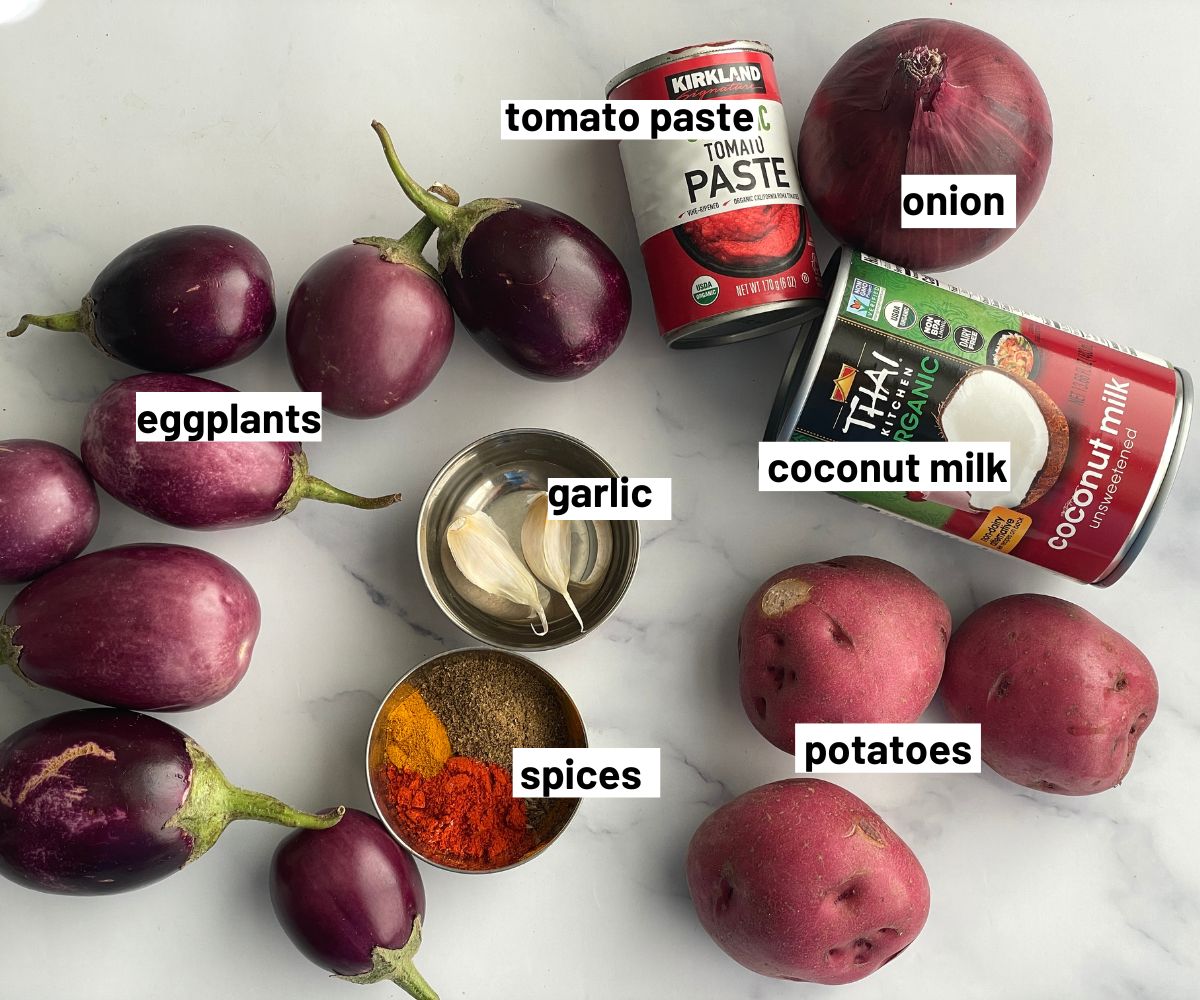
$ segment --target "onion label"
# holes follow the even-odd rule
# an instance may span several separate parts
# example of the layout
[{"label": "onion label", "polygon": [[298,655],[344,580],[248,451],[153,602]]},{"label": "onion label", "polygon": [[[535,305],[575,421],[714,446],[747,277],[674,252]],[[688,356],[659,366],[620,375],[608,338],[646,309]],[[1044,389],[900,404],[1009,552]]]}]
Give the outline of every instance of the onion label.
[{"label": "onion label", "polygon": [[135,441],[143,442],[320,442],[322,435],[322,397],[320,392],[285,391],[213,392],[153,392],[137,391],[136,395],[135,418]]},{"label": "onion label", "polygon": [[981,725],[977,723],[919,723],[897,724],[872,723],[868,724],[796,724],[795,729],[795,772],[804,774],[951,773],[981,773]]},{"label": "onion label", "polygon": [[1016,225],[1016,179],[1014,174],[991,175],[903,174],[901,180],[901,229],[1014,229]]},{"label": "onion label", "polygon": [[663,521],[672,519],[672,495],[670,478],[634,478],[623,476],[617,478],[547,478],[548,512],[548,520],[634,520]]},{"label": "onion label", "polygon": [[660,794],[660,748],[514,748],[512,758],[513,796],[519,798],[658,798]]}]

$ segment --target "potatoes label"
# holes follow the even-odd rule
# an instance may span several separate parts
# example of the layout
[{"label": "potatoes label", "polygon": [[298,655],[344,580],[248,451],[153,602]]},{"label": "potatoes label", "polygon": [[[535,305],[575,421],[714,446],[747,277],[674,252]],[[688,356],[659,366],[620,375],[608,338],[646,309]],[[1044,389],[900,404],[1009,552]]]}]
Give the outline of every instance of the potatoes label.
[{"label": "potatoes label", "polygon": [[801,774],[900,773],[981,773],[981,726],[976,723],[914,724],[796,724],[796,772]]}]

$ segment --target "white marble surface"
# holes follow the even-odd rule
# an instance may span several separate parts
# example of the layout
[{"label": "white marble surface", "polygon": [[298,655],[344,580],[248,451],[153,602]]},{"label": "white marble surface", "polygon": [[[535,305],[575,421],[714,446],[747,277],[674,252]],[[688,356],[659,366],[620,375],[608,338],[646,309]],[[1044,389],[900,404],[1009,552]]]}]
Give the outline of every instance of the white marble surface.
[{"label": "white marble surface", "polygon": [[[175,720],[215,754],[233,779],[315,808],[336,801],[368,807],[361,762],[365,730],[379,699],[406,666],[464,641],[423,590],[412,542],[420,495],[441,463],[468,440],[504,426],[541,425],[580,435],[627,473],[674,477],[675,521],[645,525],[641,569],[619,613],[583,643],[538,657],[576,697],[595,744],[663,747],[662,800],[587,802],[562,840],[536,862],[499,876],[473,877],[423,869],[430,904],[421,968],[447,998],[813,997],[823,989],[756,978],[713,947],[694,918],[681,872],[685,845],[702,817],[738,792],[789,775],[792,761],[755,734],[737,701],[735,625],[746,597],[764,577],[788,564],[858,551],[899,561],[937,587],[959,619],[981,601],[1029,589],[1075,599],[1136,639],[1159,669],[1162,703],[1125,787],[1079,801],[1033,794],[993,776],[860,778],[848,781],[914,846],[932,881],[933,908],[926,932],[900,962],[841,994],[860,1000],[1195,997],[1200,898],[1194,770],[1200,745],[1198,465],[1195,446],[1148,550],[1116,589],[1096,591],[828,497],[755,493],[755,449],[789,344],[786,336],[711,351],[671,353],[657,341],[616,151],[596,144],[499,143],[497,97],[593,97],[623,65],[704,38],[760,37],[773,43],[794,133],[822,72],[854,40],[886,22],[920,14],[967,19],[1007,39],[1040,74],[1056,116],[1056,155],[1043,198],[1023,230],[989,259],[958,272],[955,282],[1200,368],[1194,325],[1196,190],[1199,11],[1190,3],[905,2],[565,3],[74,2],[50,0],[30,19],[0,27],[0,327],[23,311],[72,307],[103,263],[137,237],[174,225],[202,221],[236,228],[260,244],[275,268],[281,309],[306,264],[356,235],[405,230],[414,216],[390,177],[368,122],[388,123],[415,176],[452,182],[465,196],[519,194],[566,209],[592,226],[621,253],[635,285],[635,319],[620,352],[583,382],[536,385],[498,367],[463,333],[431,390],[403,411],[370,423],[328,419],[324,442],[309,449],[316,473],[360,492],[406,491],[405,503],[380,514],[309,504],[275,524],[204,536],[168,529],[106,500],[94,548],[145,539],[201,544],[240,567],[260,592],[264,625],[249,676],[226,702]],[[273,919],[264,884],[278,829],[241,823],[205,859],[170,880],[128,896],[82,899],[43,896],[0,883],[0,997],[349,998],[290,946]],[[45,437],[75,448],[87,403],[125,369],[71,336],[34,332],[0,346],[0,437]],[[280,327],[264,350],[215,376],[242,389],[291,389]],[[0,678],[0,732],[76,703]]]}]

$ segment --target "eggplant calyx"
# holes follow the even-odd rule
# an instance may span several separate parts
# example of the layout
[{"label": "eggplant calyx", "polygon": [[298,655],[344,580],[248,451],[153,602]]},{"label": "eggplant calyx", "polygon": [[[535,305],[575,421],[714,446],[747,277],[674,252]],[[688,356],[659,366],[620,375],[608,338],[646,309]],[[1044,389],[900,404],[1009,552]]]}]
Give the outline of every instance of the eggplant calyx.
[{"label": "eggplant calyx", "polygon": [[444,274],[452,264],[461,276],[463,247],[473,230],[482,222],[491,216],[507,210],[520,207],[520,203],[512,199],[482,198],[471,201],[458,209],[450,221],[439,227],[438,242],[438,270]]},{"label": "eggplant calyx", "polygon": [[[408,265],[415,268],[440,283],[440,276],[437,270],[427,262],[423,255],[424,248],[438,226],[427,215],[422,215],[421,219],[400,239],[378,236],[362,237],[352,240],[356,244],[373,246],[380,251],[379,257],[387,263]],[[441,197],[448,205],[457,206],[460,200],[459,193],[447,185],[439,183],[429,186],[428,191]]]},{"label": "eggplant calyx", "polygon": [[336,824],[345,813],[344,805],[321,813],[309,813],[298,810],[266,794],[251,791],[232,785],[206,751],[189,738],[185,737],[186,750],[192,764],[189,786],[182,805],[163,827],[178,828],[191,838],[191,849],[187,864],[195,861],[213,846],[230,822],[241,819],[252,819],[301,829],[326,829]]},{"label": "eggplant calyx", "polygon": [[293,472],[291,484],[275,507],[284,514],[291,513],[302,499],[311,499],[350,506],[360,509],[379,509],[390,506],[402,498],[399,493],[373,497],[365,497],[342,490],[314,476],[309,475],[307,455],[301,451],[290,455]]},{"label": "eggplant calyx", "polygon": [[462,247],[469,235],[478,224],[490,216],[506,210],[519,207],[519,203],[511,199],[482,198],[474,200],[463,206],[448,204],[421,188],[399,160],[390,136],[384,126],[379,121],[372,121],[372,127],[379,137],[390,167],[406,196],[440,230],[438,239],[439,271],[444,274],[451,262],[461,275],[462,267]]},{"label": "eggplant calyx", "polygon": [[15,643],[15,636],[20,627],[19,625],[8,625],[0,620],[0,666],[8,666],[19,677],[32,686],[32,682],[24,675],[19,665],[20,657],[23,647]]},{"label": "eggplant calyx", "polygon": [[414,918],[412,932],[406,945],[399,949],[388,949],[377,946],[371,951],[372,967],[368,972],[354,976],[335,976],[335,978],[354,984],[369,985],[384,981],[394,982],[417,1000],[439,1000],[438,995],[414,966],[413,959],[421,943],[421,917],[417,914]]}]

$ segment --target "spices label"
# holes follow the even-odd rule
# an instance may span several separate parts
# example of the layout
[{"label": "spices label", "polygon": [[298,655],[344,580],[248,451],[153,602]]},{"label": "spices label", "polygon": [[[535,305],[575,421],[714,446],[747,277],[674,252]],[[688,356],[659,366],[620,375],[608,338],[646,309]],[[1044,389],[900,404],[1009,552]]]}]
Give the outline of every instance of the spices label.
[{"label": "spices label", "polygon": [[512,795],[530,798],[660,798],[660,748],[513,748],[513,772],[516,777]]}]

